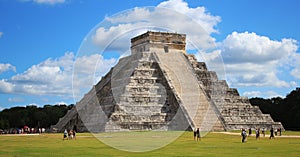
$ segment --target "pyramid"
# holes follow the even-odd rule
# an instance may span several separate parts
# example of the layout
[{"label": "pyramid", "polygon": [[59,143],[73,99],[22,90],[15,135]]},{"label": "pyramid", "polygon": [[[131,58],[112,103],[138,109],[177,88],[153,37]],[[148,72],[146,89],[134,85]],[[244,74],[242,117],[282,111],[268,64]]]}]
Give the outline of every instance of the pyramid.
[{"label": "pyramid", "polygon": [[252,106],[247,98],[241,97],[236,89],[229,87],[225,80],[219,80],[217,76],[216,72],[208,70],[205,62],[198,62],[194,55],[185,53],[186,35],[174,33],[156,32],[149,31],[131,39],[131,55],[120,59],[118,63],[85,95],[64,117],[60,118],[59,122],[51,128],[61,132],[65,129],[73,129],[74,125],[78,131],[83,132],[87,131],[92,132],[106,132],[140,130],[191,130],[199,127],[202,131],[219,130],[235,130],[243,128],[283,128],[280,122],[274,122],[269,114],[263,114],[258,107]]}]

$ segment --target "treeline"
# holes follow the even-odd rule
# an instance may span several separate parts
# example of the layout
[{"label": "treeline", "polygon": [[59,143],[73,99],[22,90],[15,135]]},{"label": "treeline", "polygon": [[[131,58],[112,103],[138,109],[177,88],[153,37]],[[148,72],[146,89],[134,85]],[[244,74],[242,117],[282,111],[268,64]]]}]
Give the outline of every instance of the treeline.
[{"label": "treeline", "polygon": [[46,105],[43,107],[32,106],[20,107],[13,107],[9,109],[4,109],[4,110],[0,112],[0,129],[4,129],[21,128],[26,125],[27,126],[31,128],[48,128],[52,125],[56,124],[58,122],[59,118],[63,117],[67,112],[70,109],[74,106],[73,104],[71,105]]},{"label": "treeline", "polygon": [[296,88],[298,89],[294,90],[290,93],[284,98],[278,97],[269,99],[257,98],[252,98],[250,99],[250,103],[255,106],[258,106],[264,114],[265,113],[270,114],[274,121],[276,121],[281,122],[285,129],[288,130],[300,130],[300,121],[299,123],[300,117],[300,88]]},{"label": "treeline", "polygon": [[[32,106],[20,107],[13,107],[9,109],[5,109],[0,112],[0,129],[22,128],[25,124],[26,125],[31,128],[48,128],[52,125],[56,124],[60,118],[64,116],[74,105],[73,104],[69,105],[46,105],[43,107]],[[300,125],[299,121],[300,117],[300,88],[298,88],[287,95],[286,98],[282,98],[278,97],[269,99],[259,98],[251,98],[250,101],[251,104],[260,108],[263,113],[270,114],[274,121],[281,122],[286,130],[300,130]]]}]

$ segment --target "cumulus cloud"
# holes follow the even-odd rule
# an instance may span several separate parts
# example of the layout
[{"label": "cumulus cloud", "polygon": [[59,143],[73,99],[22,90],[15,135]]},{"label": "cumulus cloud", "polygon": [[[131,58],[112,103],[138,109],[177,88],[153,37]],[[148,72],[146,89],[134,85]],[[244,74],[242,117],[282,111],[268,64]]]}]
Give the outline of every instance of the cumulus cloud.
[{"label": "cumulus cloud", "polygon": [[241,95],[248,97],[260,97],[262,94],[262,92],[258,91],[249,91],[245,92]]},{"label": "cumulus cloud", "polygon": [[295,53],[297,49],[297,44],[296,40],[290,39],[283,39],[279,41],[272,40],[265,36],[260,36],[255,33],[251,33],[247,32],[241,33],[233,32],[232,34],[228,35],[224,41],[223,41],[221,46],[223,54],[222,55],[226,62],[232,62],[237,63],[241,62],[243,63],[248,62],[252,63],[267,62],[275,61],[285,59]]},{"label": "cumulus cloud", "polygon": [[87,91],[91,89],[92,86],[100,81],[101,77],[105,75],[113,65],[115,65],[117,60],[114,58],[109,59],[105,59],[102,55],[96,54],[92,54],[94,55],[78,57],[74,63],[73,82],[72,81],[73,91],[73,95],[76,101],[77,101],[83,97],[81,96],[87,92]]},{"label": "cumulus cloud", "polygon": [[53,103],[55,104],[62,105],[68,105],[66,102],[62,101],[58,102]]},{"label": "cumulus cloud", "polygon": [[[95,32],[93,38],[94,43],[101,47],[106,47],[104,46],[110,45],[111,50],[119,51],[124,52],[129,49],[130,43],[129,44],[130,38],[142,33],[146,32],[148,30],[158,30],[174,32],[183,33],[187,34],[187,41],[193,41],[196,46],[205,49],[210,48],[215,46],[215,39],[209,35],[219,32],[214,28],[222,19],[218,16],[214,16],[207,12],[205,8],[203,7],[190,8],[187,3],[181,0],[170,0],[161,3],[155,7],[135,8],[126,12],[110,17],[108,17],[104,20],[106,24],[110,24],[109,27],[100,26]],[[192,47],[191,45],[188,45],[188,49]]]},{"label": "cumulus cloud", "polygon": [[281,95],[274,91],[269,90],[269,91],[264,92],[258,91],[248,91],[243,93],[243,96],[250,97],[262,97],[267,98],[282,97],[282,98],[285,97]]},{"label": "cumulus cloud", "polygon": [[6,71],[12,71],[16,72],[16,67],[8,63],[4,64],[5,63],[0,63],[0,74]]},{"label": "cumulus cloud", "polygon": [[290,39],[283,39],[279,41],[272,40],[265,36],[260,36],[255,33],[251,33],[247,32],[241,33],[234,32],[229,35],[219,44],[221,51],[222,56],[225,64],[227,77],[230,83],[236,86],[254,86],[258,87],[262,86],[285,87],[291,87],[295,82],[287,82],[283,80],[279,79],[278,75],[281,73],[280,68],[288,64],[292,64],[289,61],[294,57],[298,48],[296,40]]},{"label": "cumulus cloud", "polygon": [[[216,33],[219,31],[215,29],[215,27],[221,20],[222,19],[218,16],[214,16],[207,12],[206,8],[202,6],[203,7],[190,8],[187,3],[181,0],[168,0],[170,1],[166,1],[159,4],[158,7],[162,7],[172,9],[183,14],[188,16],[193,20],[197,22],[202,27],[210,34],[212,33]],[[175,22],[177,19],[176,17],[176,19]]]},{"label": "cumulus cloud", "polygon": [[63,94],[68,93],[71,89],[70,83],[72,71],[72,65],[74,57],[73,53],[66,53],[64,56],[57,59],[52,59],[50,58],[36,65],[33,65],[23,73],[18,74],[14,76],[9,79],[1,80],[0,83],[1,84],[0,91],[3,93],[13,93],[41,95],[46,94]]},{"label": "cumulus cloud", "polygon": [[299,53],[295,53],[297,54],[294,54],[291,62],[296,64],[294,64],[294,68],[290,73],[291,75],[297,79],[300,79],[300,55]]},{"label": "cumulus cloud", "polygon": [[[0,80],[0,93],[7,93],[13,94],[17,93],[19,94],[40,95],[51,95],[68,97],[72,97],[72,87],[73,66],[77,62],[76,72],[80,77],[75,78],[75,84],[82,88],[92,88],[91,84],[87,84],[87,80],[93,79],[93,75],[87,75],[91,72],[95,71],[95,66],[97,62],[101,62],[104,66],[98,69],[108,69],[115,63],[114,59],[105,60],[101,55],[96,54],[88,56],[84,56],[76,58],[72,52],[67,52],[64,56],[54,59],[50,58],[38,64],[32,66],[22,73],[13,76],[9,79],[4,79]],[[100,73],[106,70],[100,71],[100,72]]]}]

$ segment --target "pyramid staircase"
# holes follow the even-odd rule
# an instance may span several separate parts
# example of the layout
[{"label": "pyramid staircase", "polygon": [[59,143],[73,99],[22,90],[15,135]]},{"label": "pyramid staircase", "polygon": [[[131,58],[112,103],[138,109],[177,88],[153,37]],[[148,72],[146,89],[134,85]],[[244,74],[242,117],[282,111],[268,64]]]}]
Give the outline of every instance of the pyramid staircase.
[{"label": "pyramid staircase", "polygon": [[132,39],[131,55],[120,59],[116,66],[111,69],[71,110],[52,127],[61,132],[65,129],[69,129],[76,125],[79,131],[101,132],[139,130],[177,130],[194,129],[199,128],[203,131],[218,130],[234,130],[244,128],[258,128],[282,127],[281,123],[273,121],[269,114],[264,114],[256,107],[251,105],[248,99],[240,96],[237,90],[233,88],[229,88],[226,81],[218,79],[216,72],[208,71],[205,62],[197,62],[194,55],[185,54],[185,35],[172,33],[152,32],[148,32]]}]

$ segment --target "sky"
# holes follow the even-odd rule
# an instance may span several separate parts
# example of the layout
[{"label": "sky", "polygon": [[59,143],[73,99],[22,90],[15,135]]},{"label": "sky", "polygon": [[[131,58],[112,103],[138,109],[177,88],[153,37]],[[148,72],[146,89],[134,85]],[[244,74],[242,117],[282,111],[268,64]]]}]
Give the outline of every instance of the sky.
[{"label": "sky", "polygon": [[48,104],[74,104],[117,62],[119,58],[128,54],[130,43],[130,38],[155,27],[163,28],[169,31],[187,34],[189,43],[188,52],[196,54],[198,60],[207,62],[209,68],[218,72],[220,78],[226,79],[230,87],[238,89],[240,95],[248,97],[258,97],[269,98],[279,96],[284,97],[292,90],[300,85],[300,52],[299,48],[300,34],[300,2],[296,0],[265,0],[231,1],[209,0],[168,0],[164,1],[158,0],[131,1],[125,0],[0,0],[0,110],[16,106],[36,105],[41,106]]}]

